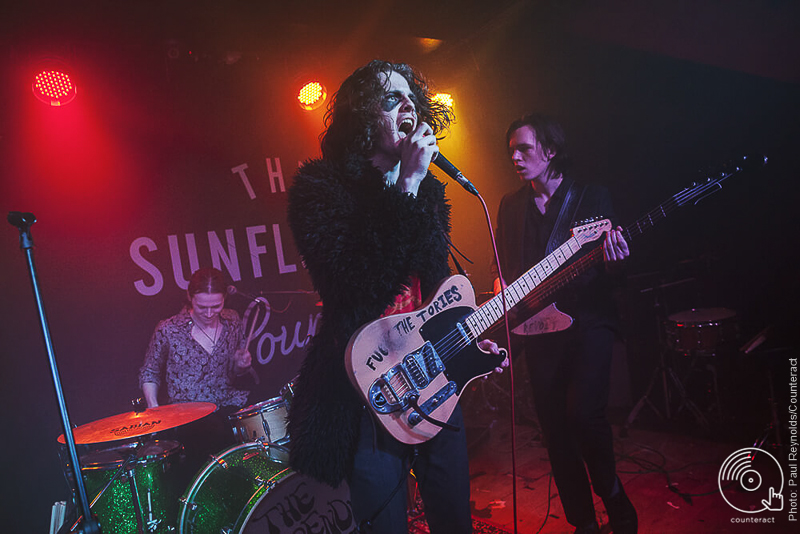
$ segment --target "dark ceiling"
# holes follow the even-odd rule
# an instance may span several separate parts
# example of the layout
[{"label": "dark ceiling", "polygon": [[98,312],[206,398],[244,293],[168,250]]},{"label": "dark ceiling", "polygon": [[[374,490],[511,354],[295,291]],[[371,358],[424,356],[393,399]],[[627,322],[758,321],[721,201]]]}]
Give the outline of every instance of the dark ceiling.
[{"label": "dark ceiling", "polygon": [[[61,2],[33,0],[5,8],[0,23],[0,43],[14,57],[51,53],[76,54],[93,47],[138,50],[144,55],[163,52],[176,45],[204,57],[230,62],[232,54],[291,53],[294,48],[308,49],[310,43],[320,51],[369,50],[375,55],[429,53],[445,56],[488,32],[532,32],[559,29],[596,40],[800,84],[800,5],[791,0],[675,0],[668,2],[631,2],[612,0],[600,3],[577,0],[442,0],[434,1],[408,0],[271,2],[265,1],[153,1],[119,2],[101,1]],[[424,47],[419,38],[440,40],[432,46]]]}]

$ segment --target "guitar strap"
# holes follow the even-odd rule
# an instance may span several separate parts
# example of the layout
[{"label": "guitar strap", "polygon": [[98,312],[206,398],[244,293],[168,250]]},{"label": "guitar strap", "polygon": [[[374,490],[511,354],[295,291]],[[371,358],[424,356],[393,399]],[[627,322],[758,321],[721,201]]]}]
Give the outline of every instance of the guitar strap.
[{"label": "guitar strap", "polygon": [[[466,276],[468,275],[461,265],[453,251],[457,252],[462,258],[471,264],[475,263],[466,256],[455,246],[441,221],[439,223],[439,228],[441,233],[448,245],[448,255],[452,260],[459,274]],[[438,215],[438,205],[434,210]]]},{"label": "guitar strap", "polygon": [[[574,182],[572,182],[567,192],[546,247],[545,256],[551,253],[568,239],[570,230],[578,209],[580,205],[586,189],[585,185],[579,186]],[[576,192],[579,188],[581,193]]]},{"label": "guitar strap", "polygon": [[471,264],[475,263],[464,255],[454,244],[449,237],[446,232],[442,231],[442,235],[443,235],[448,244],[448,251],[449,255],[453,261],[457,269],[458,273],[464,276],[468,276],[467,274],[461,265],[453,251],[454,250],[464,259]]}]

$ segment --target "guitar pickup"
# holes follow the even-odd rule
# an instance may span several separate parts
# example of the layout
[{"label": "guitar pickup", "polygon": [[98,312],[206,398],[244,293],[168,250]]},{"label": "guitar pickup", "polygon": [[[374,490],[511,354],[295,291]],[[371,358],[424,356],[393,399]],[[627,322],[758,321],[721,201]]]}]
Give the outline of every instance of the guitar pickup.
[{"label": "guitar pickup", "polygon": [[[435,394],[429,398],[426,402],[419,406],[420,410],[427,415],[429,415],[447,399],[455,393],[457,388],[455,382],[450,381]],[[424,419],[415,411],[409,415],[408,420],[409,425],[413,427],[420,423]]]},{"label": "guitar pickup", "polygon": [[430,342],[426,342],[421,348],[407,355],[403,359],[403,364],[414,387],[418,389],[424,389],[429,385],[430,381],[444,370],[444,365]]},{"label": "guitar pickup", "polygon": [[435,377],[444,370],[444,365],[430,342],[427,342],[417,350],[406,355],[400,363],[394,366],[375,380],[369,389],[368,398],[374,410],[378,413],[385,414],[400,411],[405,411],[411,407],[410,398],[413,396],[419,398],[419,390],[425,389]]}]

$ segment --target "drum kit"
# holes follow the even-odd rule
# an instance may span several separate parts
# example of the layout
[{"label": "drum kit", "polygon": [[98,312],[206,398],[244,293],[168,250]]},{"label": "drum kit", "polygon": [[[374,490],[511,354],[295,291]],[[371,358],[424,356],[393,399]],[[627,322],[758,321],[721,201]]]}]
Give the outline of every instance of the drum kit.
[{"label": "drum kit", "polygon": [[700,354],[705,355],[715,355],[731,347],[738,337],[738,325],[735,311],[725,308],[689,309],[688,310],[669,315],[665,323],[666,343],[674,351],[688,355]]},{"label": "drum kit", "polygon": [[[642,408],[647,405],[658,415],[665,419],[672,419],[685,409],[692,414],[696,422],[703,427],[710,428],[709,416],[714,415],[721,420],[723,414],[719,391],[717,372],[717,361],[727,352],[731,350],[738,339],[739,327],[736,312],[726,308],[694,308],[669,315],[663,322],[663,334],[660,364],[655,370],[648,388],[628,416],[624,430],[630,426]],[[690,386],[701,379],[707,382],[701,389],[711,394],[711,399],[702,409],[692,394]],[[662,405],[660,410],[650,398],[659,382],[662,390]]]},{"label": "drum kit", "polygon": [[[94,449],[79,457],[91,511],[105,534],[185,533],[190,534],[234,534],[314,532],[354,533],[357,526],[353,517],[348,488],[344,482],[337,489],[295,472],[288,467],[288,453],[291,443],[286,426],[288,410],[293,394],[293,382],[281,388],[280,396],[239,410],[228,417],[237,444],[211,456],[182,494],[170,474],[183,446],[179,442],[157,438],[157,433],[191,423],[217,410],[213,403],[197,402],[174,404],[107,417],[73,429],[74,442]],[[69,528],[66,524],[59,532],[72,532],[80,522],[79,518]],[[57,441],[65,442],[63,433]]]}]

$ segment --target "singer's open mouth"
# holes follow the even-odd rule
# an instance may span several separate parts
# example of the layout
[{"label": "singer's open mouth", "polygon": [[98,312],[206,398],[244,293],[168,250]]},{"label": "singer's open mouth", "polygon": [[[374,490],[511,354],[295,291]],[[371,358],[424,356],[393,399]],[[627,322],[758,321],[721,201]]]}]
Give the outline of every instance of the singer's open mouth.
[{"label": "singer's open mouth", "polygon": [[412,118],[406,118],[399,124],[398,131],[406,136],[410,134],[413,130],[414,126],[414,122]]}]

